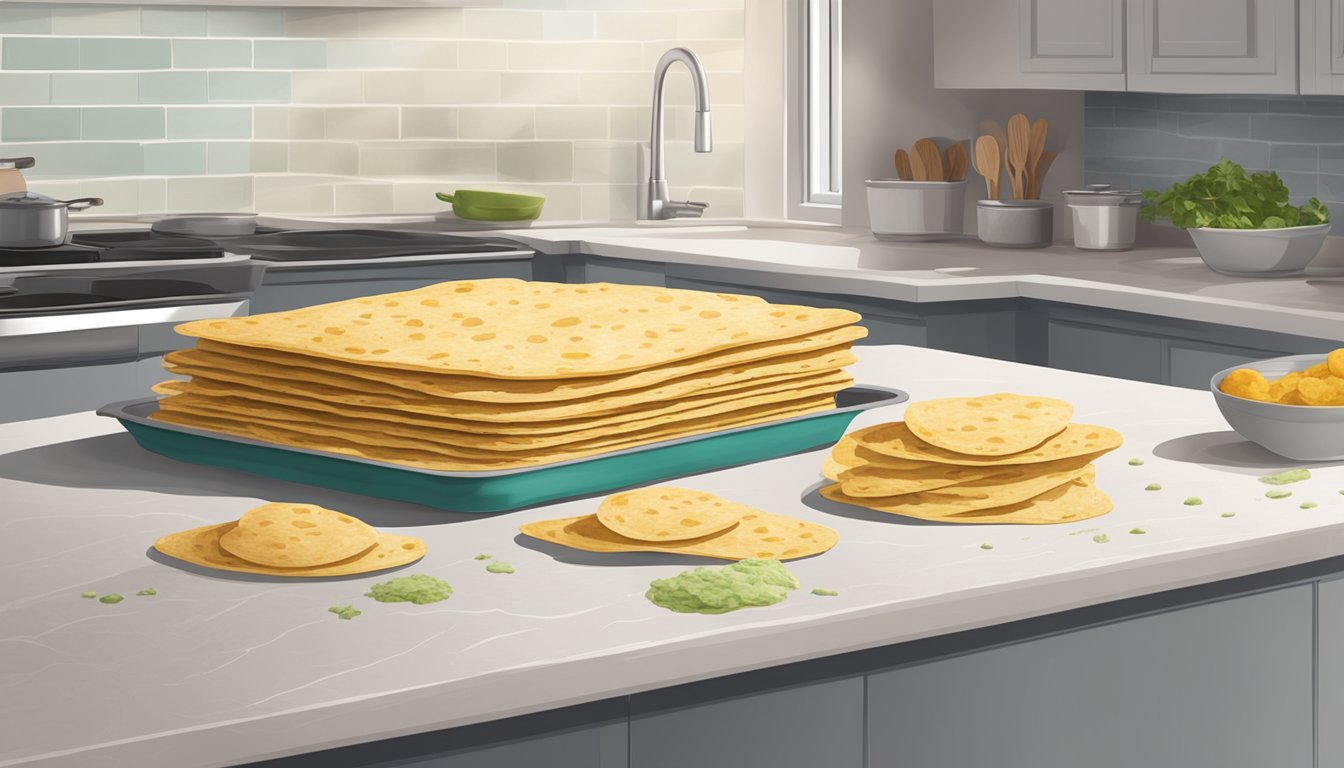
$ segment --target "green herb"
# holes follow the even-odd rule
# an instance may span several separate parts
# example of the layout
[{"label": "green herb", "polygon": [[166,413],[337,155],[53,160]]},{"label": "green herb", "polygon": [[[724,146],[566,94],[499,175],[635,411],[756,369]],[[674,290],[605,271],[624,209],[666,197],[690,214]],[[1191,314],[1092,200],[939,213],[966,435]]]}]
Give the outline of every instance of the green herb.
[{"label": "green herb", "polygon": [[1131,466],[1141,466],[1145,463],[1143,459],[1139,458],[1132,458],[1127,462]]},{"label": "green herb", "polygon": [[157,595],[157,591],[153,588],[148,588],[139,591],[135,594],[138,596],[153,596]]},{"label": "green herb", "polygon": [[1109,543],[1109,538],[1107,534],[1103,533],[1092,537],[1092,540],[1096,543]]},{"label": "green herb", "polygon": [[97,597],[97,593],[94,591],[85,591],[81,593],[81,597],[87,599],[93,599]]},{"label": "green herb", "polygon": [[1141,527],[1135,527],[1129,531],[1130,534],[1134,534],[1139,535],[1148,533],[1147,531]]},{"label": "green herb", "polygon": [[1230,518],[1236,516],[1236,512],[1225,512],[1220,515],[1223,518]]},{"label": "green herb", "polygon": [[994,549],[994,544],[985,542],[980,545],[980,549],[985,550],[990,550]]},{"label": "green herb", "polygon": [[1317,503],[1308,501],[1309,502],[1304,502],[1300,505],[1299,509],[1310,509],[1318,507]]},{"label": "green herb", "polygon": [[1155,483],[1151,483],[1145,487],[1144,491],[1158,491],[1162,490],[1162,485]]},{"label": "green herb", "polygon": [[1178,182],[1165,191],[1144,190],[1146,202],[1139,215],[1150,222],[1168,218],[1178,228],[1210,227],[1228,229],[1268,229],[1323,224],[1329,222],[1329,210],[1315,196],[1302,206],[1289,205],[1289,189],[1275,172],[1259,172],[1248,174],[1242,166],[1223,158],[1219,163],[1183,182]]},{"label": "green herb", "polygon": [[415,574],[396,578],[374,585],[364,595],[380,602],[409,602],[419,605],[428,604],[447,599],[453,594],[453,589],[447,582],[424,574]]},{"label": "green herb", "polygon": [[509,563],[502,561],[493,561],[486,566],[485,570],[491,573],[500,574],[511,574],[516,573],[514,569]]},{"label": "green herb", "polygon": [[346,620],[350,620],[357,616],[362,614],[362,611],[355,609],[352,605],[348,604],[329,607],[328,611],[337,615],[339,619]]},{"label": "green herb", "polygon": [[833,590],[819,588],[815,588],[810,592],[814,595],[821,596],[838,596],[838,592]]},{"label": "green herb", "polygon": [[107,604],[117,604],[125,599],[122,595],[115,593],[110,593],[99,598],[99,602]]},{"label": "green herb", "polygon": [[484,553],[480,553],[475,556],[474,560],[483,560],[492,559],[493,555],[488,554]]},{"label": "green herb", "polygon": [[1195,497],[1187,497],[1183,502],[1184,505],[1189,506],[1195,506],[1202,505],[1202,501],[1199,497]]},{"label": "green herb", "polygon": [[1272,489],[1265,493],[1265,497],[1272,499],[1280,499],[1292,496],[1292,491],[1280,489]]},{"label": "green herb", "polygon": [[1304,468],[1298,468],[1278,472],[1265,475],[1258,478],[1259,482],[1272,485],[1285,485],[1310,479],[1311,475],[1310,471]]}]

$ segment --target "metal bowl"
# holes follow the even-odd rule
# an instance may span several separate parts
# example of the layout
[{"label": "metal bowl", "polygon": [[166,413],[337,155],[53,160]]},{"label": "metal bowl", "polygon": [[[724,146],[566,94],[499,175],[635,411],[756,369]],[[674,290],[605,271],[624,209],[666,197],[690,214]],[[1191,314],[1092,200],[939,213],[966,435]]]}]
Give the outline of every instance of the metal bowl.
[{"label": "metal bowl", "polygon": [[1263,402],[1229,395],[1219,390],[1218,385],[1233,369],[1250,368],[1272,380],[1293,371],[1300,371],[1325,361],[1325,354],[1290,356],[1240,364],[1225,369],[1213,375],[1210,385],[1217,405],[1230,426],[1243,437],[1281,456],[1300,461],[1327,461],[1344,459],[1344,406],[1302,406]]},{"label": "metal bowl", "polygon": [[1330,224],[1320,225],[1250,230],[1210,228],[1194,228],[1189,231],[1199,255],[1209,268],[1218,273],[1234,276],[1262,276],[1300,273],[1317,256],[1330,230]]}]

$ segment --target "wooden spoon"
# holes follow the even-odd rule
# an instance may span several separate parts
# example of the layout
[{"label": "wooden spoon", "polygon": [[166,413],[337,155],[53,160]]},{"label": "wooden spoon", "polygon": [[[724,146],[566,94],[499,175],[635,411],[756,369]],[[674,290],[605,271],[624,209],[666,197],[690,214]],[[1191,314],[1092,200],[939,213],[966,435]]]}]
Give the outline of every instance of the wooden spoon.
[{"label": "wooden spoon", "polygon": [[1013,197],[1017,199],[1022,199],[1025,193],[1026,165],[1030,141],[1030,124],[1025,115],[1018,113],[1009,118],[1007,125],[1008,143],[1007,160]]},{"label": "wooden spoon", "polygon": [[905,149],[898,149],[895,153],[895,166],[898,178],[902,180],[913,180],[914,178],[911,162],[911,158]]},{"label": "wooden spoon", "polygon": [[913,147],[914,152],[918,159],[914,166],[917,170],[922,164],[925,174],[923,178],[916,176],[917,180],[926,181],[945,181],[941,152],[931,139],[925,138],[917,141]]},{"label": "wooden spoon", "polygon": [[1048,121],[1042,118],[1035,121],[1031,127],[1026,167],[1027,179],[1027,199],[1037,199],[1036,192],[1039,188],[1037,168],[1044,150],[1048,129]]},{"label": "wooden spoon", "polygon": [[975,141],[975,168],[986,180],[987,199],[995,200],[999,199],[1000,157],[1000,148],[996,139],[991,135],[982,135]]},{"label": "wooden spoon", "polygon": [[960,181],[964,179],[968,160],[965,146],[960,141],[947,148],[946,156],[947,160],[946,167],[946,181]]},{"label": "wooden spoon", "polygon": [[1055,151],[1047,151],[1042,153],[1035,168],[1033,178],[1030,180],[1033,185],[1029,191],[1032,199],[1039,199],[1042,184],[1045,176],[1057,154]]}]

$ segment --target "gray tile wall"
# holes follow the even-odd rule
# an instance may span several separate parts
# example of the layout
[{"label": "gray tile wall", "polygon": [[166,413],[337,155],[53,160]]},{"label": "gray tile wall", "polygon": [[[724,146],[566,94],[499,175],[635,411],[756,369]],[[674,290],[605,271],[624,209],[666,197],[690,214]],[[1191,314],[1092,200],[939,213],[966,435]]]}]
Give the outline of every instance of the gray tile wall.
[{"label": "gray tile wall", "polygon": [[1163,189],[1227,157],[1251,170],[1274,170],[1284,179],[1296,203],[1315,196],[1331,207],[1334,235],[1344,235],[1344,97],[1262,96],[1218,96],[1090,92],[1085,97],[1085,179],[1087,183],[1110,183],[1122,187]]},{"label": "gray tile wall", "polygon": [[31,188],[57,196],[103,196],[108,214],[210,209],[305,213],[437,211],[433,191],[475,187],[544,193],[546,219],[634,218],[639,144],[648,141],[652,68],[664,49],[688,44],[707,66],[715,119],[715,151],[705,156],[691,152],[692,103],[688,76],[676,69],[668,79],[668,166],[673,195],[709,201],[712,216],[737,216],[741,213],[743,177],[743,0],[546,0],[501,0],[480,8],[368,8],[189,7],[0,2],[0,156],[34,155],[39,163],[29,174]]}]

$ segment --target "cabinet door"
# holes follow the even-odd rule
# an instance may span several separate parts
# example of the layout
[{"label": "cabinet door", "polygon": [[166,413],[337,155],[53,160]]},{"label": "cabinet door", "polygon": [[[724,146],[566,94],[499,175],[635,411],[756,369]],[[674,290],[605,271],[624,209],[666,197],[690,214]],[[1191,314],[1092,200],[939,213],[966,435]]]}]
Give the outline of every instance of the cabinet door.
[{"label": "cabinet door", "polygon": [[1344,578],[1320,582],[1318,589],[1318,635],[1317,639],[1318,657],[1318,763],[1322,768],[1344,766],[1344,730],[1338,726],[1344,721]]},{"label": "cabinet door", "polygon": [[1052,320],[1048,322],[1047,343],[1049,367],[1154,383],[1163,383],[1163,341],[1155,337],[1101,328],[1084,324]]},{"label": "cabinet door", "polygon": [[1312,585],[1299,586],[1163,613],[872,675],[868,684],[869,768],[1060,768],[1076,766],[1090,768],[1310,768],[1313,764]]},{"label": "cabinet door", "polygon": [[1289,353],[1171,340],[1168,344],[1168,373],[1166,383],[1180,387],[1195,389],[1209,389],[1211,376],[1221,370],[1241,363],[1275,357]]},{"label": "cabinet door", "polygon": [[1300,75],[1300,92],[1304,94],[1344,94],[1344,0],[1302,0],[1300,7],[1299,57]]},{"label": "cabinet door", "polygon": [[1297,93],[1296,0],[1128,0],[1129,90],[1198,93]]},{"label": "cabinet door", "polygon": [[1123,6],[1119,0],[1019,0],[1019,59],[1021,71],[1025,73],[1102,73],[1123,74]]}]

